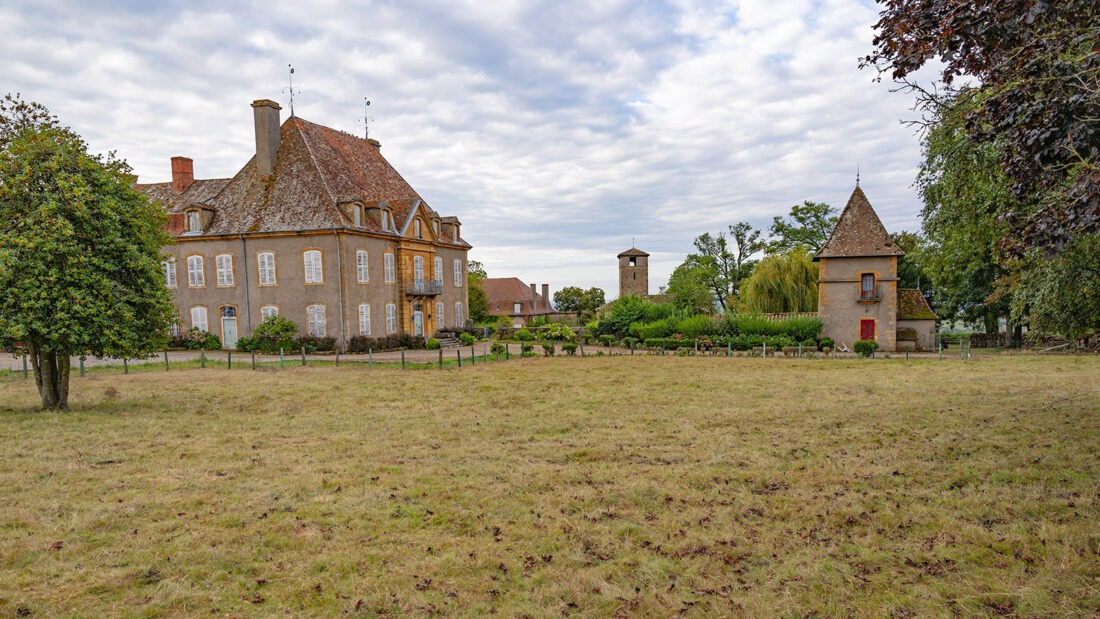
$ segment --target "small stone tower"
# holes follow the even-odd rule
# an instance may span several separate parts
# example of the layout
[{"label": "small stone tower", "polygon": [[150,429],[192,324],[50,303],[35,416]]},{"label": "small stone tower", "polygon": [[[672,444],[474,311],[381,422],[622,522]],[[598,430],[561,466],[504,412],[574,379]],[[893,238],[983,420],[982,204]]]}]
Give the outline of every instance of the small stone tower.
[{"label": "small stone tower", "polygon": [[875,340],[883,351],[894,351],[896,347],[898,292],[897,261],[904,253],[894,243],[863,192],[857,185],[828,240],[812,260],[820,263],[818,283],[818,314],[823,323],[823,334],[846,346],[852,346],[856,340]]},{"label": "small stone tower", "polygon": [[628,296],[648,296],[648,260],[649,254],[633,247],[618,255],[619,263],[619,297]]}]

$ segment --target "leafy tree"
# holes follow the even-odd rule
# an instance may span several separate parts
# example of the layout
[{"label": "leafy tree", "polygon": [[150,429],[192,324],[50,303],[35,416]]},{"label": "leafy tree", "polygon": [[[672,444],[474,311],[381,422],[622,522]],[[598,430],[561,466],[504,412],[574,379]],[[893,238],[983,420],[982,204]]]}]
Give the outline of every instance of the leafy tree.
[{"label": "leafy tree", "polygon": [[894,244],[906,254],[898,260],[898,288],[928,290],[931,283],[921,264],[922,259],[920,251],[925,242],[924,238],[920,234],[904,231],[890,234]]},{"label": "leafy tree", "polygon": [[805,248],[812,254],[818,252],[823,247],[836,224],[838,219],[835,209],[826,203],[811,202],[807,200],[801,205],[792,206],[788,220],[778,216],[774,218],[770,231],[772,239],[767,245],[767,253],[782,253],[801,247]]},{"label": "leafy tree", "polygon": [[671,274],[666,292],[674,298],[673,303],[678,308],[686,310],[693,314],[709,314],[714,311],[715,299],[708,277],[709,270],[689,260],[678,266]]},{"label": "leafy tree", "polygon": [[767,247],[767,243],[761,240],[761,231],[754,229],[748,222],[739,222],[729,227],[730,237],[734,247],[733,251],[735,266],[735,279],[733,283],[731,292],[734,296],[739,293],[741,281],[750,275],[756,263],[751,257],[764,251]]},{"label": "leafy tree", "polygon": [[599,334],[608,335],[621,335],[626,334],[633,323],[646,320],[648,311],[654,305],[642,297],[627,295],[621,297],[610,304],[607,311],[599,321],[597,327]]},{"label": "leafy tree", "polygon": [[915,185],[923,198],[922,220],[927,242],[916,254],[932,282],[937,311],[944,319],[960,319],[969,324],[982,325],[988,334],[999,331],[999,318],[1009,316],[1009,300],[1003,293],[1002,283],[1007,274],[1001,260],[998,242],[1008,230],[1002,217],[1006,210],[1016,208],[1009,181],[998,165],[1000,155],[997,143],[978,143],[972,140],[966,126],[971,100],[965,96],[941,103],[935,110],[932,123],[922,138],[923,162]]},{"label": "leafy tree", "polygon": [[1027,259],[1035,261],[1034,267],[1023,270],[1013,298],[1013,315],[1027,321],[1031,329],[1047,333],[1059,333],[1072,338],[1081,338],[1100,331],[1100,235],[1083,235],[1069,242],[1065,249],[1053,258],[1048,259],[1033,251]]},{"label": "leafy tree", "polygon": [[799,247],[784,253],[774,253],[761,260],[752,274],[744,283],[741,294],[741,299],[745,308],[752,312],[773,313],[798,312],[812,312],[817,310],[818,291],[817,286],[818,269],[805,247]]},{"label": "leafy tree", "polygon": [[43,106],[8,95],[0,105],[0,291],[0,340],[25,342],[44,409],[68,409],[70,356],[85,355],[136,358],[152,352],[165,345],[168,327],[175,312],[160,264],[160,249],[167,241],[162,210],[132,188],[134,180],[126,163],[111,156],[90,155],[82,138],[60,124]]},{"label": "leafy tree", "polygon": [[487,272],[479,261],[469,260],[467,264],[467,272],[469,315],[470,320],[477,324],[484,324],[496,320],[489,313],[489,302],[482,283],[487,276]]},{"label": "leafy tree", "polygon": [[[702,307],[701,297],[694,287],[696,283],[703,282],[709,290],[711,298],[708,307],[719,306],[723,312],[727,310],[730,299],[737,294],[741,281],[752,269],[751,256],[763,250],[763,244],[759,239],[761,233],[745,221],[729,226],[730,238],[733,242],[732,248],[724,233],[713,235],[705,232],[693,241],[697,253],[689,254],[677,270],[681,270],[682,276],[678,283],[682,293],[689,295],[690,299],[684,302],[684,306]],[[687,277],[690,272],[691,290],[683,288],[689,284]],[[670,279],[670,293],[674,294],[672,283]]]},{"label": "leafy tree", "polygon": [[1036,0],[1028,2],[937,0],[879,0],[884,7],[877,25],[873,52],[860,61],[862,66],[872,66],[911,87],[926,102],[934,103],[943,96],[938,89],[926,89],[906,80],[930,61],[938,61],[941,84],[952,96],[956,77],[975,77],[980,85],[968,91],[974,105],[966,111],[966,132],[976,143],[997,145],[999,166],[1011,181],[1011,190],[1018,206],[1026,206],[1032,197],[1039,197],[1039,209],[1009,210],[1005,219],[1009,223],[1001,242],[1012,255],[1020,256],[1031,246],[1053,255],[1077,235],[1100,231],[1100,56],[1096,46],[1100,6],[1095,0]]},{"label": "leafy tree", "polygon": [[553,298],[555,309],[560,312],[581,314],[594,312],[598,308],[605,304],[605,294],[602,289],[595,287],[585,290],[579,287],[569,286],[555,292]]}]

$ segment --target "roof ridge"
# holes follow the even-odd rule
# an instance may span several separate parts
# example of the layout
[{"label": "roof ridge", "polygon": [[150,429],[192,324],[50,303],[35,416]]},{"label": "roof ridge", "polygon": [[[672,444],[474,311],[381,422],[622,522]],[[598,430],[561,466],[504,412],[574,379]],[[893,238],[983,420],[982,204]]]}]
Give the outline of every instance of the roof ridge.
[{"label": "roof ridge", "polygon": [[306,134],[297,123],[301,122],[308,123],[310,122],[295,116],[291,116],[286,122],[295,121],[294,128],[302,138],[314,169],[320,179],[325,191],[333,205],[337,204],[335,195],[329,186],[324,174],[322,173],[314,150]]}]

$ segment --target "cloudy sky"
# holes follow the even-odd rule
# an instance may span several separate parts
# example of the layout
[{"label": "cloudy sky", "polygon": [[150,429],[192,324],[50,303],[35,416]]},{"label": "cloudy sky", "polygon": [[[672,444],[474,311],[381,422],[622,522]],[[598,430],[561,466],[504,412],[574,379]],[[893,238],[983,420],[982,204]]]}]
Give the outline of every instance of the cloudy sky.
[{"label": "cloudy sky", "polygon": [[289,113],[288,64],[294,65],[295,113],[303,119],[361,135],[365,98],[369,98],[370,136],[383,142],[383,154],[437,211],[461,218],[464,234],[491,275],[560,286],[598,286],[617,296],[617,254],[633,245],[651,253],[651,292],[656,292],[702,232],[718,232],[741,220],[762,228],[803,200],[823,201],[841,209],[851,192],[859,165],[864,190],[889,230],[918,229],[920,202],[912,186],[919,159],[919,137],[899,120],[913,117],[910,98],[858,68],[858,58],[870,51],[877,8],[864,0],[611,0],[600,2],[525,0],[277,1],[9,0],[0,5],[0,89],[43,103],[100,152],[113,150],[129,161],[143,183],[170,180],[170,156],[192,156],[197,178],[230,177],[248,160],[254,147],[251,100],[271,97]]}]

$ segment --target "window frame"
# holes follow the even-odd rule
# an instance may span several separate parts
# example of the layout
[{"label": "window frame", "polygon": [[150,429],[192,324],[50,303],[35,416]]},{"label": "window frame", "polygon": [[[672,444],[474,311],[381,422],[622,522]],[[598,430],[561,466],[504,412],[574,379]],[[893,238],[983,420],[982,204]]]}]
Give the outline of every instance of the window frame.
[{"label": "window frame", "polygon": [[[216,279],[216,287],[223,288],[235,287],[235,283],[233,257],[232,253],[223,253],[215,255]],[[228,259],[228,269],[223,268],[223,258]]]},{"label": "window frame", "polygon": [[[257,252],[257,278],[258,286],[278,286],[277,266],[276,253],[270,249]],[[263,259],[264,256],[270,256],[270,268],[265,267]],[[271,282],[264,282],[264,273],[270,270]]]},{"label": "window frame", "polygon": [[356,251],[356,255],[357,283],[364,284],[370,282],[369,267],[369,251],[364,249],[360,249]]},{"label": "window frame", "polygon": [[163,271],[165,276],[166,284],[166,288],[171,289],[178,289],[178,269],[176,257],[168,257],[161,261]]},{"label": "window frame", "polygon": [[462,282],[463,268],[462,259],[454,259],[454,286],[460,289],[463,285]]},{"label": "window frame", "polygon": [[[205,288],[205,266],[203,254],[189,254],[186,259],[188,275],[188,288]],[[197,269],[192,268],[192,259],[197,260]],[[196,278],[191,276],[197,272]],[[197,279],[198,283],[192,283],[196,281]]]},{"label": "window frame", "polygon": [[371,336],[371,308],[369,303],[360,303],[358,308],[359,330],[359,336]]},{"label": "window frame", "polygon": [[386,333],[397,333],[396,304],[391,303],[387,303],[385,307],[386,315]]},{"label": "window frame", "polygon": [[460,328],[464,325],[463,312],[463,304],[460,300],[455,303],[455,327]]},{"label": "window frame", "polygon": [[[314,303],[306,306],[306,318],[307,328],[306,332],[308,336],[322,338],[327,336],[327,326],[326,305],[318,303]],[[319,322],[319,330],[315,317],[318,310],[320,315]]]},{"label": "window frame", "polygon": [[[198,328],[204,332],[209,333],[209,319],[207,306],[202,305],[191,306],[190,310],[191,328]],[[201,311],[203,321],[203,325],[201,328],[196,322],[196,311]]]},{"label": "window frame", "polygon": [[394,284],[396,281],[395,273],[396,273],[394,252],[386,252],[384,255],[384,280],[386,284]]},{"label": "window frame", "polygon": [[443,281],[443,260],[441,256],[436,256],[433,261],[433,278],[437,285],[442,289]]},{"label": "window frame", "polygon": [[[323,251],[319,248],[307,248],[302,251],[303,261],[304,283],[307,285],[319,285],[324,284]],[[313,269],[310,268],[309,257],[316,254],[316,263]],[[316,272],[311,274],[311,270]]]},{"label": "window frame", "polygon": [[437,301],[435,309],[436,310],[435,323],[440,330],[444,327],[445,309],[445,304],[441,301]]},{"label": "window frame", "polygon": [[260,306],[260,322],[263,323],[270,316],[265,316],[265,310],[274,309],[274,313],[268,313],[272,316],[280,316],[279,306],[277,305],[268,304]]}]

